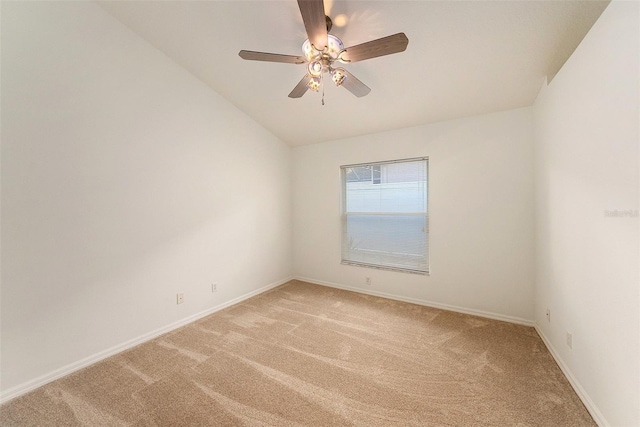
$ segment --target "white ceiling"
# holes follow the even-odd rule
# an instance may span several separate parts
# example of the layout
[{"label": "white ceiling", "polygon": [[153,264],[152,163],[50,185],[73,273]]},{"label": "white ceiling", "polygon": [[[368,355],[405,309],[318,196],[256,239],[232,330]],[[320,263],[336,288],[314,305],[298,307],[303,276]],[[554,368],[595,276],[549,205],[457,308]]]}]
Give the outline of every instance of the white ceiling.
[{"label": "white ceiling", "polygon": [[405,52],[346,65],[347,69],[373,90],[368,96],[357,98],[343,88],[325,85],[325,106],[321,105],[321,94],[308,91],[301,99],[291,99],[286,96],[306,73],[305,66],[299,65],[242,60],[238,55],[240,49],[297,55],[306,36],[296,0],[260,1],[110,1],[98,3],[107,11],[267,129],[292,146],[308,144],[532,105],[546,75],[551,78],[575,48],[607,5],[607,1],[365,1],[357,0],[325,2],[325,8],[331,18],[344,13],[348,18],[347,26],[330,31],[341,38],[347,47],[400,32],[407,34],[410,44]]}]

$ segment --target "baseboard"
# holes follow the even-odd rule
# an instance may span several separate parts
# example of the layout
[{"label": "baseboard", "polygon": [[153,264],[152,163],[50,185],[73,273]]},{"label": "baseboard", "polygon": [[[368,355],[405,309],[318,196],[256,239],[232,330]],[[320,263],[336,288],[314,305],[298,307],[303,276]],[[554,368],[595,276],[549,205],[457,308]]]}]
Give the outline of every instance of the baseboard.
[{"label": "baseboard", "polygon": [[0,397],[0,405],[46,384],[126,350],[143,343],[223,309],[265,292],[292,280],[292,276],[287,278],[271,283],[253,291],[187,317],[105,350],[70,364],[44,375],[7,390]]},{"label": "baseboard", "polygon": [[550,341],[536,323],[534,326],[536,331],[560,368],[576,393],[596,423],[600,427],[610,427],[610,424],[606,420],[595,404],[572,372],[561,357]]},{"label": "baseboard", "polygon": [[382,292],[352,287],[344,285],[297,276],[294,279],[314,284],[375,296],[431,307],[480,317],[533,327],[534,321],[517,317],[471,309],[414,298]]}]

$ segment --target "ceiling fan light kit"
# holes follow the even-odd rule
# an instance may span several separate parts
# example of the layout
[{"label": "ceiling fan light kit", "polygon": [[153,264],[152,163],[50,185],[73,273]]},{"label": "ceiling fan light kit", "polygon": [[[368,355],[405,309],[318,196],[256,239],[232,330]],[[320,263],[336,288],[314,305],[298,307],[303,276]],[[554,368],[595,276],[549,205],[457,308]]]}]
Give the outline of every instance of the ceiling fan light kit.
[{"label": "ceiling fan light kit", "polygon": [[[345,78],[344,70],[340,68],[336,69],[332,67],[333,62],[340,59],[340,55],[344,50],[344,44],[337,36],[327,34],[327,43],[325,47],[322,51],[316,49],[308,39],[302,44],[302,51],[304,56],[308,62],[308,73],[312,76],[307,85],[308,89],[318,92],[322,83],[322,74],[327,72],[331,75],[332,79],[336,86],[341,86]],[[326,21],[330,23],[328,16]]]},{"label": "ceiling fan light kit", "polygon": [[404,51],[408,44],[408,39],[404,33],[400,33],[371,41],[351,47],[345,48],[343,42],[337,37],[329,33],[332,27],[332,21],[324,12],[324,5],[323,0],[297,0],[308,37],[302,45],[302,56],[287,55],[241,50],[238,55],[246,60],[302,64],[307,64],[307,73],[288,96],[292,98],[301,98],[307,90],[318,92],[322,86],[323,74],[328,74],[335,85],[344,87],[358,98],[367,95],[371,89],[343,68],[333,66],[335,62],[346,63],[354,62]]}]

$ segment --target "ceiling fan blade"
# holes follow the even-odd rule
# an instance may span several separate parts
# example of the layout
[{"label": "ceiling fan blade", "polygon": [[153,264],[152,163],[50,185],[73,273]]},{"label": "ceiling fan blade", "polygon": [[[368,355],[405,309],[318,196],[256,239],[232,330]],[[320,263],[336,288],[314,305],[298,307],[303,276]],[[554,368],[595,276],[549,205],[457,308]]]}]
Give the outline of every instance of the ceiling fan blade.
[{"label": "ceiling fan blade", "polygon": [[341,86],[348,90],[357,97],[362,97],[368,94],[371,90],[371,89],[346,70],[344,70],[345,78]]},{"label": "ceiling fan blade", "polygon": [[344,62],[355,62],[376,57],[392,54],[404,51],[408,44],[408,39],[404,33],[398,33],[393,35],[371,41],[351,47],[346,48],[344,52],[340,57]]},{"label": "ceiling fan blade", "polygon": [[306,62],[305,58],[301,56],[286,55],[270,53],[242,50],[238,53],[240,57],[246,60],[266,61],[271,62],[289,63],[298,64],[302,64]]},{"label": "ceiling fan blade", "polygon": [[327,44],[327,24],[325,16],[323,0],[298,0],[298,4],[309,40],[314,47],[321,51],[324,49]]},{"label": "ceiling fan blade", "polygon": [[306,74],[302,79],[291,92],[288,96],[288,97],[293,98],[299,98],[303,96],[306,92],[308,88],[308,84],[311,78],[310,74]]}]

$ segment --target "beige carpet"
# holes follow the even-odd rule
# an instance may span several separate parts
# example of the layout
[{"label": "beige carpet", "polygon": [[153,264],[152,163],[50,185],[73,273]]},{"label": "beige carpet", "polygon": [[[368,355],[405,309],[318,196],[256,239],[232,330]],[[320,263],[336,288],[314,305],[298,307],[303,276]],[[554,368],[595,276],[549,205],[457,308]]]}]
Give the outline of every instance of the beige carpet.
[{"label": "beige carpet", "polygon": [[472,426],[592,426],[596,425],[532,328],[293,281],[54,382],[0,407],[1,426],[127,426]]}]

